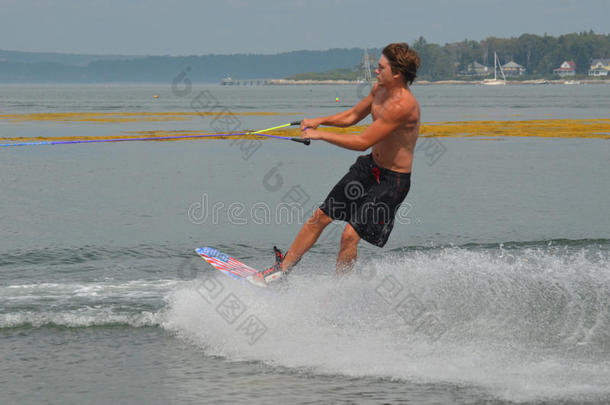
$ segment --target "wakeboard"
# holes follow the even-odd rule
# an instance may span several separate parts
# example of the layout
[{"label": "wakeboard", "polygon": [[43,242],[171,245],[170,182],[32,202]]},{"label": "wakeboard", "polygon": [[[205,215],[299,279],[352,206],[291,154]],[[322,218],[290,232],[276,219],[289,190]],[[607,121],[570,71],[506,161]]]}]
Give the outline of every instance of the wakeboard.
[{"label": "wakeboard", "polygon": [[259,271],[224,253],[212,247],[203,247],[195,249],[195,250],[204,260],[217,270],[234,279],[242,281],[247,281],[259,287],[266,287],[266,284],[257,283],[252,277],[259,272]]}]

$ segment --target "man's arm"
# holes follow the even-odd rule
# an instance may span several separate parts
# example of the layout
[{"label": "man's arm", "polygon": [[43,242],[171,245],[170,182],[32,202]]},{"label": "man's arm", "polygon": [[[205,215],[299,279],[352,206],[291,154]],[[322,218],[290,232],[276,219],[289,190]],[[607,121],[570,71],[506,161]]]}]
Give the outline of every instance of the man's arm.
[{"label": "man's arm", "polygon": [[347,127],[355,124],[365,118],[371,111],[376,85],[375,85],[367,97],[363,98],[358,104],[350,109],[334,115],[312,119],[304,119],[301,123],[301,130],[305,130],[307,128],[316,128],[320,125],[325,125],[339,127]]},{"label": "man's arm", "polygon": [[338,146],[351,150],[364,151],[380,141],[389,135],[397,128],[401,125],[401,121],[384,117],[381,117],[375,121],[363,132],[359,134],[339,134],[310,129],[303,130],[301,135],[303,138],[318,139],[323,140]]},{"label": "man's arm", "polygon": [[415,114],[417,109],[415,104],[402,101],[389,105],[383,110],[378,118],[363,132],[359,134],[339,134],[310,129],[303,130],[301,134],[302,138],[320,139],[341,147],[352,150],[363,151],[378,143],[395,131],[399,126],[403,126],[412,119],[412,115]]}]

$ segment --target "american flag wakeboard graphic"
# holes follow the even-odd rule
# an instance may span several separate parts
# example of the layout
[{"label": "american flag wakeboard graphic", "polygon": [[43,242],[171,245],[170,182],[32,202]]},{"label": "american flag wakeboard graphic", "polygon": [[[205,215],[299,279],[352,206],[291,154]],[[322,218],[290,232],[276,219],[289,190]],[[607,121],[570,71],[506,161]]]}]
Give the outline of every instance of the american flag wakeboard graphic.
[{"label": "american flag wakeboard graphic", "polygon": [[216,269],[229,276],[235,279],[246,281],[248,277],[258,273],[258,271],[234,258],[214,248],[208,247],[203,247],[195,249],[195,250],[203,259]]}]

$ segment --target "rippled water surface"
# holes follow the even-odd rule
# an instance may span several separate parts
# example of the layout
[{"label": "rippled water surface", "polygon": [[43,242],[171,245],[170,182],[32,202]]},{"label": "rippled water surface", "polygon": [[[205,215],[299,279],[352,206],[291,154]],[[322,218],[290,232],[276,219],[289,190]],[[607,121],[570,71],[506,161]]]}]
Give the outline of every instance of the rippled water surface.
[{"label": "rippled water surface", "polygon": [[[430,149],[416,151],[412,188],[386,247],[379,249],[363,243],[355,273],[339,279],[333,274],[341,227],[334,223],[281,287],[262,291],[216,273],[193,252],[196,247],[213,246],[259,269],[271,264],[274,243],[286,250],[304,219],[359,155],[317,142],[307,147],[292,142],[264,141],[256,146],[225,140],[15,147],[0,149],[0,402],[10,404],[66,403],[348,403],[607,403],[610,399],[610,215],[610,143],[605,139],[488,138],[433,138],[443,153],[430,156]],[[335,113],[358,101],[356,87],[247,87],[194,86],[188,95],[178,96],[168,86],[2,86],[0,94],[0,114],[73,111],[190,111],[193,99],[205,89],[227,111],[280,112],[280,116],[238,116],[240,128],[263,128],[306,116]],[[607,86],[508,86],[502,89],[465,86],[415,86],[425,121],[542,119],[551,118],[609,118],[610,97]],[[133,130],[211,130],[213,121],[207,116],[184,121],[109,123],[0,120],[1,136],[107,136]],[[298,198],[299,215],[285,216],[276,209],[284,200]]]}]

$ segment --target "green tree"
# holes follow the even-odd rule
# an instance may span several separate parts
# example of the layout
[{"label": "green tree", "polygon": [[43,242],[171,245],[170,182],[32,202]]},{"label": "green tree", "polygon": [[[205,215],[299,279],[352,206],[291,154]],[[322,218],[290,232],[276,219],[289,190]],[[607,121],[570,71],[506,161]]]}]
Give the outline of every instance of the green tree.
[{"label": "green tree", "polygon": [[423,79],[432,80],[439,80],[455,77],[456,70],[452,59],[449,54],[444,48],[437,44],[427,43],[423,37],[420,37],[413,45],[413,47],[419,54],[421,61],[421,66],[418,72],[418,76]]}]

